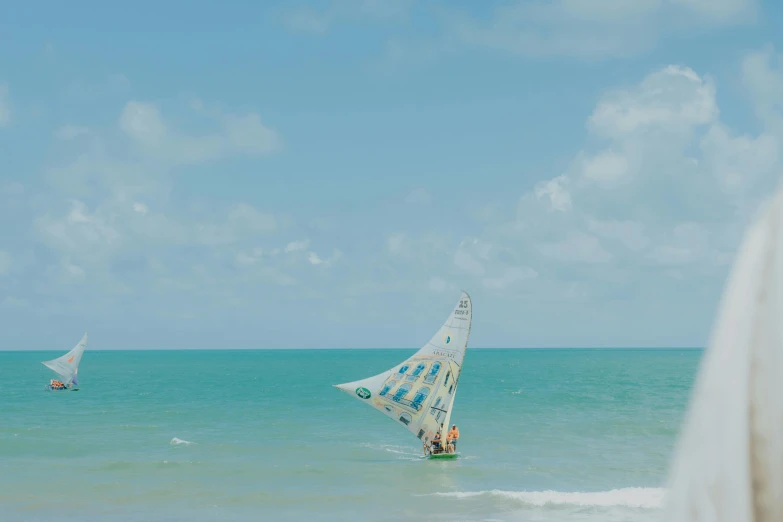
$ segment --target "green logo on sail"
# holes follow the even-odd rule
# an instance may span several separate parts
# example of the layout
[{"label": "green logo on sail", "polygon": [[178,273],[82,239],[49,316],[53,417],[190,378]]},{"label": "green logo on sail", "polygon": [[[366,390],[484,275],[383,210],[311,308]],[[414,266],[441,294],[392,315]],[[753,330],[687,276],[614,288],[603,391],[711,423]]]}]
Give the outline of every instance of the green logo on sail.
[{"label": "green logo on sail", "polygon": [[368,389],[363,387],[360,387],[355,390],[355,392],[359,398],[367,400],[371,397],[371,393]]}]

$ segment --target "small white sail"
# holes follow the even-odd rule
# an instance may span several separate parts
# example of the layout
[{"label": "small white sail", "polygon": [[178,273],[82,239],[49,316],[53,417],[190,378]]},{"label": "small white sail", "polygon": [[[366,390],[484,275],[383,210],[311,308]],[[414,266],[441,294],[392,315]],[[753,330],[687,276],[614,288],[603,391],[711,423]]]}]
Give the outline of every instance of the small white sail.
[{"label": "small white sail", "polygon": [[769,522],[783,520],[783,190],[775,197],[746,235],[727,283],[709,345],[704,354],[671,470],[667,507],[662,520],[669,522]]},{"label": "small white sail", "polygon": [[71,383],[78,384],[77,376],[78,372],[78,367],[87,344],[87,333],[85,333],[79,343],[65,355],[55,359],[43,362],[43,364],[61,376],[63,382],[66,386]]},{"label": "small white sail", "polygon": [[428,343],[412,356],[388,371],[366,379],[335,385],[340,389],[387,415],[426,443],[432,439],[441,425],[445,423],[450,414],[460,375],[470,332],[472,313],[471,298],[463,291],[460,299],[444,324]]}]

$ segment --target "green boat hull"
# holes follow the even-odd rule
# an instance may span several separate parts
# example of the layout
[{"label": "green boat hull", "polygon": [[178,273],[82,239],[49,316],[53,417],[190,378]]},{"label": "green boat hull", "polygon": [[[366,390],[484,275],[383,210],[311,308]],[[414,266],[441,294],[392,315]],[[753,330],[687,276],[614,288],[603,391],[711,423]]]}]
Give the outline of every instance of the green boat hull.
[{"label": "green boat hull", "polygon": [[428,459],[433,460],[449,460],[456,459],[458,455],[457,453],[440,453],[438,454],[433,454],[428,457]]}]

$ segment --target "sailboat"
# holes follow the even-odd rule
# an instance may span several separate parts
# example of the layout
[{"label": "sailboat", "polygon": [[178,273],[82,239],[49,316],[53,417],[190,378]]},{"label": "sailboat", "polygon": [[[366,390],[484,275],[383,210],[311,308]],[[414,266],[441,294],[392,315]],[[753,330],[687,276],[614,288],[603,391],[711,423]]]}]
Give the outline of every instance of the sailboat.
[{"label": "sailboat", "polygon": [[436,434],[440,432],[441,439],[445,442],[469,336],[472,318],[471,298],[463,291],[458,302],[444,324],[426,345],[412,356],[396,366],[378,375],[360,380],[334,386],[383,413],[408,430],[421,440],[424,446],[425,456],[431,459],[452,459],[457,457],[458,453],[434,452],[431,443]]},{"label": "sailboat", "polygon": [[78,373],[78,368],[87,343],[87,334],[86,332],[77,345],[63,356],[52,360],[42,362],[42,364],[51,369],[61,377],[62,386],[56,386],[51,383],[45,387],[53,391],[63,391],[65,390],[78,391],[78,381],[77,377]]}]

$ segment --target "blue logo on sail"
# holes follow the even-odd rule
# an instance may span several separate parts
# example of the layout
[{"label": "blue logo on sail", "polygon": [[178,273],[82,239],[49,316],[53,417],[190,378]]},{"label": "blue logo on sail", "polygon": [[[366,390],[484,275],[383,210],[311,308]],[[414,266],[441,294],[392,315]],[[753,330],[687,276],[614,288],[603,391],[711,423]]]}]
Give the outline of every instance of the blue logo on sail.
[{"label": "blue logo on sail", "polygon": [[449,344],[451,340],[451,336],[447,334],[444,340],[445,344]]}]

